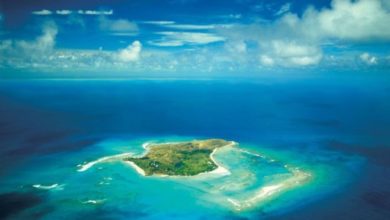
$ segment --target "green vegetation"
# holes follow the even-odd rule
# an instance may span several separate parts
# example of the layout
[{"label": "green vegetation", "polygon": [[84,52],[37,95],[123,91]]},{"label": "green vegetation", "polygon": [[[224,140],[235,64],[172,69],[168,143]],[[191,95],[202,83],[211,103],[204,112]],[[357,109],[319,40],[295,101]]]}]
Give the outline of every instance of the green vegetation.
[{"label": "green vegetation", "polygon": [[151,146],[149,152],[141,158],[126,158],[125,160],[133,162],[138,166],[143,169],[146,175],[160,174],[165,175],[178,175],[187,176],[199,174],[199,173],[211,171],[217,168],[217,165],[211,160],[210,155],[214,149],[222,147],[229,144],[227,141],[219,139],[210,139],[206,140],[176,143],[156,144]]}]

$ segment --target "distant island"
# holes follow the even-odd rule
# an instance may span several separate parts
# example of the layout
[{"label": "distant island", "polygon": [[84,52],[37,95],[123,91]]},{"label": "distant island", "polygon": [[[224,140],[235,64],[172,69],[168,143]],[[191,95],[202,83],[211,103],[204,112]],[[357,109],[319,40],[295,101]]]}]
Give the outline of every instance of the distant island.
[{"label": "distant island", "polygon": [[216,149],[235,144],[233,142],[220,139],[208,139],[206,140],[197,140],[185,142],[155,144],[147,146],[147,153],[141,157],[128,157],[124,158],[124,161],[128,162],[136,168],[138,172],[147,176],[154,175],[183,176],[192,176],[216,170],[220,167],[215,161],[212,156]]}]

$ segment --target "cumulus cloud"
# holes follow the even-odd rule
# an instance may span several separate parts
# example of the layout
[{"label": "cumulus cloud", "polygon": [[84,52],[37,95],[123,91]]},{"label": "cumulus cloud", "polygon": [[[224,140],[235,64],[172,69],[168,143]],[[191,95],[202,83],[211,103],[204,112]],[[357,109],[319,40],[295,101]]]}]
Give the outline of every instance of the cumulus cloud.
[{"label": "cumulus cloud", "polygon": [[[341,44],[368,43],[375,43],[378,39],[384,42],[390,41],[390,29],[387,27],[389,23],[390,4],[388,0],[333,0],[330,6],[321,9],[309,8],[299,15],[291,12],[291,4],[284,5],[278,9],[271,9],[277,19],[273,21],[257,20],[250,24],[246,22],[240,24],[235,21],[228,25],[213,24],[205,25],[181,24],[174,21],[147,21],[139,22],[141,27],[158,28],[151,25],[159,25],[158,30],[166,30],[152,34],[144,41],[151,45],[162,47],[176,47],[185,46],[177,50],[153,47],[145,47],[137,40],[124,48],[112,51],[102,50],[68,50],[55,48],[55,37],[58,29],[47,27],[34,41],[6,40],[0,41],[0,66],[6,64],[10,66],[32,66],[36,65],[82,67],[87,69],[91,67],[124,68],[160,71],[169,70],[185,71],[190,69],[194,71],[241,70],[255,71],[259,66],[274,67],[305,67],[320,64],[336,63],[341,66],[344,62],[363,63],[379,67],[385,62],[379,55],[374,56],[368,53],[340,53],[333,57],[332,48]],[[106,15],[113,14],[112,10],[106,11],[81,10],[77,11],[61,10],[51,11],[40,10],[35,15],[57,15],[85,17],[84,15],[99,15],[95,20],[99,22],[97,28],[112,35],[131,36],[138,34],[138,24],[125,19],[113,19]],[[208,46],[204,46],[213,43],[219,43]]]},{"label": "cumulus cloud", "polygon": [[49,22],[44,25],[41,35],[34,40],[30,41],[20,40],[4,40],[0,41],[0,67],[9,66],[16,68],[33,68],[39,66],[45,65],[53,51],[56,41],[55,39],[58,31],[57,26],[53,23]]},{"label": "cumulus cloud", "polygon": [[140,55],[142,48],[142,44],[138,41],[134,41],[134,42],[124,49],[120,50],[117,55],[119,61],[126,62],[131,62],[138,61],[140,57]]},{"label": "cumulus cloud", "polygon": [[48,22],[44,25],[43,29],[42,34],[33,41],[26,41],[22,40],[18,41],[12,41],[9,48],[6,48],[12,52],[16,52],[23,56],[27,55],[36,56],[40,56],[44,54],[45,54],[53,49],[55,45],[55,39],[58,32],[58,30],[57,26],[53,23]]},{"label": "cumulus cloud", "polygon": [[235,24],[228,26],[220,26],[216,29],[218,34],[226,38],[226,42],[240,40],[250,42],[258,47],[257,56],[260,64],[265,66],[278,65],[276,66],[295,67],[313,65],[319,64],[324,56],[322,50],[323,44],[334,45],[341,43],[365,43],[376,42],[377,40],[390,41],[390,28],[387,27],[390,23],[390,14],[389,1],[385,0],[332,0],[330,7],[320,9],[316,9],[312,7],[307,8],[301,16],[290,11],[291,4],[287,4],[281,7],[277,14],[281,16],[273,21],[263,22],[255,22],[251,24]]},{"label": "cumulus cloud", "polygon": [[57,26],[54,24],[48,24],[43,30],[43,34],[39,37],[38,37],[36,41],[33,45],[29,44],[31,46],[35,49],[44,51],[53,49],[55,44],[55,39],[58,32]]},{"label": "cumulus cloud", "polygon": [[377,57],[374,56],[369,54],[370,53],[363,53],[359,56],[362,62],[363,61],[365,64],[370,65],[375,65],[379,62],[378,61]]},{"label": "cumulus cloud", "polygon": [[326,8],[319,11],[313,8],[308,8],[300,19],[296,14],[288,13],[280,20],[278,24],[280,28],[285,28],[285,30],[308,37],[321,39],[328,38],[334,38],[342,40],[367,41],[370,40],[383,39],[390,40],[390,29],[387,27],[390,22],[390,12],[385,9],[384,3],[380,0],[358,0],[354,1],[350,0],[333,0],[331,4],[331,8]]},{"label": "cumulus cloud", "polygon": [[267,55],[261,55],[260,58],[260,63],[264,66],[269,66],[267,67],[274,66],[275,62],[274,59],[273,59]]},{"label": "cumulus cloud", "polygon": [[264,55],[260,58],[261,63],[267,66],[276,64],[282,66],[305,66],[317,64],[319,63],[322,57],[322,53],[319,47],[295,42],[283,41],[278,40],[270,41],[270,44],[263,44],[262,46],[265,51]]},{"label": "cumulus cloud", "polygon": [[323,32],[329,36],[336,37],[343,39],[363,40],[373,38],[390,39],[390,30],[388,26],[390,22],[390,12],[385,10],[382,6],[380,0],[362,0],[354,2],[342,0],[334,0],[332,4],[333,10],[325,10],[318,14],[318,21]]},{"label": "cumulus cloud", "polygon": [[42,29],[42,33],[36,39],[31,41],[19,40],[0,40],[0,68],[9,67],[18,69],[31,68],[48,70],[69,69],[85,69],[92,70],[95,68],[103,68],[114,69],[127,68],[134,69],[136,61],[140,61],[142,46],[139,41],[135,41],[125,48],[114,51],[105,51],[101,48],[93,50],[61,49],[55,47],[58,30],[54,22],[47,22]]}]

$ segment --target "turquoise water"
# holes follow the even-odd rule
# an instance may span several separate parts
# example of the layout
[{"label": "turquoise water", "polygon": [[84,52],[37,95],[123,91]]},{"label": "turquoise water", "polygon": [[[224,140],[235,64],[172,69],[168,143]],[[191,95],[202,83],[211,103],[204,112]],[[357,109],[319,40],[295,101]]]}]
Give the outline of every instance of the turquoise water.
[{"label": "turquoise water", "polygon": [[[4,81],[0,82],[0,158],[1,171],[0,198],[1,218],[22,219],[231,219],[239,218],[258,219],[319,219],[337,215],[341,219],[361,218],[384,219],[388,216],[389,188],[388,156],[389,132],[389,89],[387,85],[378,83],[371,87],[353,83],[341,86],[336,83],[317,82],[313,85],[300,82],[279,82],[267,83],[218,81],[214,82],[106,81]],[[118,160],[99,162],[83,172],[79,172],[80,166],[103,157],[126,153],[143,154],[142,144],[200,139],[219,138],[238,142],[238,146],[218,151],[215,155],[217,162],[230,171],[230,175],[207,175],[196,177],[145,177],[140,175],[129,165]],[[263,192],[281,184],[284,186],[269,194]],[[304,173],[306,178],[295,180],[296,172]]]},{"label": "turquoise water", "polygon": [[[46,194],[45,202],[21,214],[22,218],[38,213],[50,207],[56,207],[42,219],[75,219],[93,212],[103,211],[107,218],[127,219],[131,217],[141,217],[146,219],[189,218],[198,219],[206,216],[221,219],[231,216],[256,218],[260,210],[264,216],[277,215],[295,206],[343,187],[351,179],[347,165],[354,162],[353,167],[358,168],[362,162],[358,158],[345,157],[343,163],[330,165],[325,161],[321,163],[310,164],[305,155],[294,154],[290,155],[264,148],[241,144],[230,148],[222,149],[215,154],[216,161],[231,172],[229,175],[207,174],[194,177],[146,177],[139,174],[131,167],[120,160],[114,160],[98,163],[83,172],[79,172],[81,165],[103,157],[126,153],[143,154],[142,143],[157,143],[167,141],[173,142],[191,140],[191,138],[169,137],[153,137],[138,139],[108,139],[76,152],[37,158],[25,162],[21,168],[13,172],[3,184],[2,191],[13,190],[16,186],[22,191],[32,191]],[[247,207],[238,209],[228,200],[241,201],[250,200],[262,187],[276,185],[293,176],[287,167],[294,169],[299,169],[309,175],[304,180],[274,194],[250,203]],[[330,155],[321,155],[327,159]]]}]

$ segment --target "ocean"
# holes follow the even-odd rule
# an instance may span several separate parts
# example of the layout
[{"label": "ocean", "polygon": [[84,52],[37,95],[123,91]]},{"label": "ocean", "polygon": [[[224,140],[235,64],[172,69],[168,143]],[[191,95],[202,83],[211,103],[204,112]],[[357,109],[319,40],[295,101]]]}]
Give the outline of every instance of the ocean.
[{"label": "ocean", "polygon": [[[276,79],[154,80],[1,80],[0,86],[0,219],[84,219],[89,217],[98,219],[390,219],[390,83],[373,77],[307,78],[297,78],[288,79]],[[143,177],[125,164],[117,161],[98,164],[84,172],[79,172],[80,166],[106,156],[130,152],[142,153],[142,143],[202,139],[219,138],[237,142],[242,148],[277,160],[280,164],[269,165],[270,161],[259,161],[239,154],[219,155],[239,178],[225,178],[206,181],[201,180]],[[282,168],[283,164],[290,164],[311,174],[310,180],[298,186],[279,193],[270,199],[245,211],[230,209],[219,190],[228,183],[245,185],[245,181],[259,185],[272,182],[286,174]]]}]

